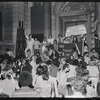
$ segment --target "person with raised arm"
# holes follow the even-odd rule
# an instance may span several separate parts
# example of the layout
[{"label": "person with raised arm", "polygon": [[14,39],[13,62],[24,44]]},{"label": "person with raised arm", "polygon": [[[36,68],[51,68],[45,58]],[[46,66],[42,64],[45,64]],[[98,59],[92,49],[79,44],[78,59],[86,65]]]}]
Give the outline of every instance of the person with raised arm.
[{"label": "person with raised arm", "polygon": [[25,54],[27,58],[27,50],[30,49],[31,53],[31,55],[33,55],[33,51],[34,39],[32,38],[32,34],[30,34],[27,36],[25,32],[27,46],[26,45]]}]

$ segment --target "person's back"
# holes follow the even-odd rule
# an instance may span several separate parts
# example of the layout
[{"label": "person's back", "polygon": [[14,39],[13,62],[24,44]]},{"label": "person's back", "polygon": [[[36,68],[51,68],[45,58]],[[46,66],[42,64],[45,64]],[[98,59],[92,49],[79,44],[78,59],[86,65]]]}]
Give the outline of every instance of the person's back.
[{"label": "person's back", "polygon": [[26,63],[26,64],[22,69],[22,71],[29,71],[31,74],[32,70],[32,66],[28,63]]},{"label": "person's back", "polygon": [[17,91],[16,89],[12,95],[12,97],[39,97],[39,95],[38,91],[35,90],[32,85],[33,77],[32,79],[32,74],[31,73],[27,71],[23,71],[20,75],[18,81],[19,87],[20,87]]}]

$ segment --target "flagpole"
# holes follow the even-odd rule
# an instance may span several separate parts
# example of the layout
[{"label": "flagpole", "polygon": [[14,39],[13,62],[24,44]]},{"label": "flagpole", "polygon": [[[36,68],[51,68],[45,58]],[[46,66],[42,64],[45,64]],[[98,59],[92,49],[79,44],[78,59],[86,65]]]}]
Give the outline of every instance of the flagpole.
[{"label": "flagpole", "polygon": [[82,46],[82,55],[83,57],[84,49],[84,39],[83,37]]}]

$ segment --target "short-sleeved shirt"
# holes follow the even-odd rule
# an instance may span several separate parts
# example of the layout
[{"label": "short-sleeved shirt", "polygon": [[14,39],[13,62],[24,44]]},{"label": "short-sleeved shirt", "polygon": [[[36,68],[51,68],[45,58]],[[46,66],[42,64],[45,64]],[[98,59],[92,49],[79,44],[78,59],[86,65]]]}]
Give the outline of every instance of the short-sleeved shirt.
[{"label": "short-sleeved shirt", "polygon": [[41,44],[40,43],[39,41],[34,41],[34,49],[39,49]]},{"label": "short-sleeved shirt", "polygon": [[87,66],[87,70],[89,71],[89,76],[99,77],[98,76],[99,72],[98,67],[94,66]]},{"label": "short-sleeved shirt", "polygon": [[15,91],[12,95],[12,97],[39,97],[39,95],[38,91],[37,91],[34,89],[27,87],[21,87],[21,88]]},{"label": "short-sleeved shirt", "polygon": [[52,38],[47,40],[49,44],[53,44],[54,39]]},{"label": "short-sleeved shirt", "polygon": [[30,48],[32,49],[33,48],[34,40],[32,37],[31,40],[27,40],[27,48],[31,49]]}]

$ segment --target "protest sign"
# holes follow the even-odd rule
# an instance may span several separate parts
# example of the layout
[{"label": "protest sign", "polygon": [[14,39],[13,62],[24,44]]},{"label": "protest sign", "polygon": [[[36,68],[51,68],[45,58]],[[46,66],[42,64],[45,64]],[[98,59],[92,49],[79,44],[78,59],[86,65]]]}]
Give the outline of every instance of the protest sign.
[{"label": "protest sign", "polygon": [[84,24],[75,26],[67,27],[66,32],[66,37],[73,35],[82,35],[87,33],[86,28]]},{"label": "protest sign", "polygon": [[69,56],[69,58],[72,54],[72,49],[74,48],[78,49],[76,47],[77,44],[77,46],[78,48],[81,54],[82,54],[82,42],[78,42],[77,41],[76,45],[74,43],[69,43],[67,44],[63,43],[59,43],[59,46],[58,46],[62,51],[63,53],[64,51],[64,56]]}]

